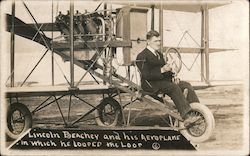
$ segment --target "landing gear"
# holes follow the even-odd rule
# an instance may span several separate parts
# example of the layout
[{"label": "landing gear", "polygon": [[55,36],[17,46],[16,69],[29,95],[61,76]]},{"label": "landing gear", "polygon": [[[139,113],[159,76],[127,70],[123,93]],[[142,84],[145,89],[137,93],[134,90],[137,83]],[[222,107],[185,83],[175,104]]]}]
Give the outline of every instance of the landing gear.
[{"label": "landing gear", "polygon": [[6,133],[8,138],[12,139],[16,139],[26,131],[30,128],[32,127],[32,116],[29,110],[24,104],[16,102],[16,103],[11,104],[8,108],[7,115],[7,126]]},{"label": "landing gear", "polygon": [[97,107],[97,109],[95,115],[96,119],[96,123],[100,126],[113,127],[117,125],[122,122],[122,110],[120,105],[115,99],[111,98],[104,98],[101,102]]},{"label": "landing gear", "polygon": [[206,106],[199,103],[191,103],[190,105],[192,109],[188,114],[191,118],[193,122],[186,124],[184,122],[180,122],[180,128],[183,129],[179,131],[189,140],[196,143],[202,142],[206,140],[210,137],[215,126],[215,123],[213,115],[210,110]]}]

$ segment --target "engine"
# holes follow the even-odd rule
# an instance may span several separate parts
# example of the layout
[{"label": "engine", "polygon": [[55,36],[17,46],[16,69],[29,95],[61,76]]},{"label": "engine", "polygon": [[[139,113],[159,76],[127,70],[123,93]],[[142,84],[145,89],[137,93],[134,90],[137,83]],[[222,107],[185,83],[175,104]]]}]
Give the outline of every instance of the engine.
[{"label": "engine", "polygon": [[[110,28],[110,24],[111,26],[112,19],[107,18],[105,19],[103,15],[96,12],[92,13],[88,13],[82,14],[77,11],[75,15],[74,16],[73,25],[74,23],[74,40],[94,41],[99,40],[105,40],[105,36],[106,36],[110,33],[107,33]],[[69,41],[70,25],[70,15],[68,10],[68,13],[64,15],[60,11],[55,21],[56,25],[60,31],[62,36],[63,36],[66,41]]]}]

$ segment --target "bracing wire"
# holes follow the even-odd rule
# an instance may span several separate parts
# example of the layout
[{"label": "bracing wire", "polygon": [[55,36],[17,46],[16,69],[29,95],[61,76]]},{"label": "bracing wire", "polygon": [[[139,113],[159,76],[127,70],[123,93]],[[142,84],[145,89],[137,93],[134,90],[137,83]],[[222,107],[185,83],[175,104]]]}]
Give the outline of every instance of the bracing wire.
[{"label": "bracing wire", "polygon": [[[199,47],[200,48],[201,48],[199,44],[192,36],[188,31],[185,31],[182,36],[177,46],[179,49],[180,44],[182,41],[185,35],[188,34],[191,38]],[[182,63],[188,71],[192,71],[191,70],[193,67],[195,63],[198,58],[198,55],[199,57],[200,53],[198,53],[195,58],[190,67],[187,66],[181,58],[181,61]]]},{"label": "bracing wire", "polygon": [[69,85],[70,83],[68,79],[67,79],[66,75],[63,71],[56,58],[54,56],[54,59],[56,63],[56,64],[64,78],[67,82]]},{"label": "bracing wire", "polygon": [[177,47],[179,47],[181,42],[182,42],[183,38],[185,38],[186,33],[188,35],[189,35],[193,42],[195,42],[198,47],[202,47],[200,45],[193,37],[188,31],[185,31],[182,35],[182,36],[179,42],[178,41]]},{"label": "bracing wire", "polygon": [[[69,83],[69,81],[67,80],[67,78],[63,72],[57,61],[55,61],[56,63],[59,68],[60,71],[61,71],[62,74],[62,73],[65,79]],[[24,0],[23,3],[27,10],[30,14],[32,18],[36,22],[36,20],[34,19],[34,17],[32,16],[31,12],[28,9],[27,5],[24,3]],[[46,43],[46,47],[50,50],[52,49],[47,45],[47,43]],[[40,32],[37,33],[40,34]],[[43,34],[45,35],[42,31]],[[57,6],[58,7],[58,5]],[[58,3],[57,3],[58,4]],[[38,31],[39,31],[39,30]],[[42,37],[43,38],[43,37]],[[46,42],[46,41],[45,41]],[[56,59],[55,59],[56,60]]]},{"label": "bracing wire", "polygon": [[[64,73],[57,60],[55,58],[55,61],[60,71],[63,75],[67,82],[68,82],[68,81]],[[39,31],[41,30],[42,26],[38,28],[37,32],[33,38],[34,40],[35,38],[38,34],[44,33],[42,32],[40,33]],[[89,49],[93,50],[95,49],[91,47],[86,43],[84,42]],[[120,15],[122,14],[118,14],[117,20],[118,22],[121,17]],[[58,12],[58,6],[59,6],[57,1],[57,5],[56,8],[57,10],[56,11]],[[28,9],[26,4],[25,4],[23,0],[23,4],[25,5],[26,9]],[[33,16],[31,15],[33,20],[36,22]],[[51,49],[47,46],[47,45],[46,43],[47,48]],[[29,10],[26,11],[31,12]],[[6,82],[7,82],[9,78],[8,78]],[[126,14],[126,11],[125,12]]]},{"label": "bracing wire", "polygon": [[[173,11],[172,13],[173,15],[178,27],[181,32],[184,32],[183,28],[182,28],[178,19],[177,18],[175,13]],[[187,44],[189,45],[189,42],[188,42],[186,37],[184,36],[182,37],[184,37]]]},{"label": "bracing wire", "polygon": [[95,10],[96,11],[97,11],[103,2],[101,2],[97,7]]},{"label": "bracing wire", "polygon": [[[179,48],[180,45],[184,38],[186,42],[189,46],[190,45],[188,41],[187,43],[187,41],[186,35],[188,35],[196,45],[200,48],[201,48],[201,46],[194,38],[189,32],[189,31],[186,30],[186,31],[183,32],[183,30],[183,29],[180,24],[174,12],[171,13],[173,14],[177,24],[180,31],[182,31],[183,33],[179,42],[178,41],[177,47]],[[193,67],[195,63],[198,58],[198,56],[201,54],[199,53],[198,53],[195,58],[190,67],[189,67],[184,63],[182,59],[181,60],[182,63],[188,71],[192,71],[191,70]]]},{"label": "bracing wire", "polygon": [[14,69],[10,74],[5,82],[5,86],[7,86],[8,81],[9,81],[11,76],[14,74]]},{"label": "bracing wire", "polygon": [[198,56],[201,54],[199,53],[198,53],[195,58],[190,67],[189,67],[181,60],[182,63],[188,71],[192,71],[191,70],[193,67],[195,63],[198,58]]},{"label": "bracing wire", "polygon": [[[37,32],[36,33],[31,40],[33,41],[36,37],[39,33],[40,35],[40,32],[39,32],[43,26],[43,23],[38,29],[37,27]],[[14,72],[13,70],[11,74],[10,72],[10,75],[7,79],[5,83],[5,86],[8,82],[8,81],[10,78],[14,73]],[[25,5],[26,9],[28,9],[25,3],[24,2],[23,0],[23,4]],[[29,56],[30,60],[31,60],[31,59]],[[30,62],[32,61],[27,61]]]},{"label": "bracing wire", "polygon": [[25,79],[20,86],[22,87],[27,80],[36,68],[40,63],[47,53],[49,49],[46,50],[46,51],[39,60],[36,64],[32,69],[28,75]]}]

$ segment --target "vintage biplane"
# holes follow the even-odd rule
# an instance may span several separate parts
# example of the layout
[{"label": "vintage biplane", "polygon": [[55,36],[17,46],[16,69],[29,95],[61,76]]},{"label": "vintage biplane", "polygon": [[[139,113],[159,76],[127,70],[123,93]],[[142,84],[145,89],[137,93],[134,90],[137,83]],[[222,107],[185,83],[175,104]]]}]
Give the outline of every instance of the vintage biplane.
[{"label": "vintage biplane", "polygon": [[[176,76],[180,70],[182,64],[180,52],[190,52],[190,48],[163,47],[163,10],[171,10],[187,12],[200,13],[202,21],[202,40],[199,50],[202,56],[202,72],[205,73],[205,81],[209,84],[209,70],[208,66],[209,58],[209,52],[219,51],[221,49],[215,49],[209,48],[208,36],[209,28],[209,9],[221,6],[228,3],[220,1],[187,1],[141,2],[118,1],[116,4],[122,7],[116,8],[112,7],[113,2],[103,1],[104,2],[96,1],[97,7],[93,12],[80,13],[81,10],[78,11],[74,10],[74,1],[70,1],[69,10],[67,14],[60,12],[55,15],[53,23],[38,23],[25,0],[18,3],[22,4],[33,20],[33,23],[26,23],[19,18],[15,13],[15,6],[17,2],[12,2],[12,14],[6,14],[6,30],[11,33],[10,87],[6,87],[6,100],[8,104],[6,133],[11,139],[16,139],[28,129],[32,127],[32,116],[40,110],[52,104],[56,104],[62,117],[65,127],[73,127],[91,113],[95,112],[95,119],[98,126],[113,127],[118,125],[121,127],[129,127],[130,116],[126,118],[124,115],[123,110],[132,103],[136,101],[143,101],[159,107],[161,106],[168,115],[169,120],[166,127],[158,127],[179,131],[189,140],[195,142],[201,142],[206,140],[211,136],[215,123],[213,115],[209,109],[204,105],[195,103],[191,104],[192,110],[191,115],[198,117],[194,122],[184,126],[183,120],[172,104],[161,95],[157,93],[149,93],[142,90],[139,83],[134,82],[131,74],[132,70],[137,72],[135,57],[146,46],[147,18],[150,11],[151,14],[151,29],[155,28],[155,11],[159,11],[159,31],[162,37],[161,44],[161,49],[164,53],[171,61]],[[44,57],[49,52],[58,55],[66,61],[70,61],[70,80],[66,86],[60,86],[54,85],[46,87],[29,87],[25,86],[28,79]],[[15,35],[31,40],[46,47],[47,50],[27,76],[23,82],[18,86],[14,85],[14,77]],[[83,103],[91,107],[91,109],[73,121],[67,121],[61,110],[59,100],[69,96],[69,103],[68,116],[70,116],[71,98],[76,98]],[[30,111],[25,104],[20,103],[18,98],[27,97],[35,97],[42,96],[48,97],[42,103],[38,104],[34,110]],[[123,64],[120,66],[126,66],[126,73],[122,74],[118,74],[113,64],[113,60],[117,53],[123,53]],[[104,96],[98,105],[89,103],[79,96],[87,94],[99,94]],[[85,72],[77,83],[74,77],[74,65],[82,68]],[[85,78],[87,74],[91,74],[97,85],[81,85],[81,81]],[[121,103],[121,94],[125,93],[131,97],[129,102],[125,104]],[[47,31],[58,32],[61,34],[51,38],[46,35]],[[100,79],[104,82],[99,82],[96,78]],[[52,83],[54,78],[52,72]],[[64,3],[60,1],[56,3]]]}]

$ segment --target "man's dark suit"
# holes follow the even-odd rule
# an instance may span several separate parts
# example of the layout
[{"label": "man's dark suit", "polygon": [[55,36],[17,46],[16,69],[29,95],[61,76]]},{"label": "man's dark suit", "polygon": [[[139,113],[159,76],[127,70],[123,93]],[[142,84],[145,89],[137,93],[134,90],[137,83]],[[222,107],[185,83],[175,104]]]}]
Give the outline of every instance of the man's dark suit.
[{"label": "man's dark suit", "polygon": [[[141,85],[142,89],[149,92],[153,92],[160,91],[166,94],[171,97],[182,117],[184,117],[187,112],[191,110],[189,103],[194,102],[199,102],[199,101],[192,87],[189,83],[182,81],[181,81],[179,85],[176,84],[172,82],[169,78],[165,78],[163,74],[161,72],[161,67],[162,67],[166,64],[163,57],[162,53],[158,52],[156,53],[160,56],[157,56],[150,51],[150,50],[146,48],[142,52],[137,55],[136,63],[141,75]],[[182,92],[185,88],[189,88],[187,89],[191,90],[191,94],[188,95],[187,100],[185,98]]]}]

